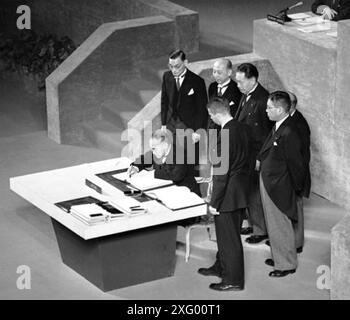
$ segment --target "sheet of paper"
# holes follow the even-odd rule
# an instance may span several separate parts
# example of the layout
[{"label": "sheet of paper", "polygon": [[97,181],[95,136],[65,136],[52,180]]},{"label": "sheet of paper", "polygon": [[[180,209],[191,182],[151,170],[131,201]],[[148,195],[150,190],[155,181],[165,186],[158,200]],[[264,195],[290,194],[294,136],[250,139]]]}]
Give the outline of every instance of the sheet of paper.
[{"label": "sheet of paper", "polygon": [[168,187],[157,189],[145,193],[151,197],[159,199],[165,206],[173,210],[184,208],[205,203],[203,199],[196,194],[192,192],[186,187],[182,186],[183,187],[175,186]]},{"label": "sheet of paper", "polygon": [[308,26],[322,24],[329,24],[329,21],[325,20],[321,17],[319,16],[315,16],[317,17],[312,17],[301,19],[300,19],[294,21],[297,25],[304,26]]},{"label": "sheet of paper", "polygon": [[289,17],[294,20],[299,20],[308,18],[313,17],[309,14],[303,13],[296,13],[294,14],[288,14]]},{"label": "sheet of paper", "polygon": [[154,177],[154,170],[146,171],[148,170],[143,170],[136,174],[134,174],[130,179],[128,176],[126,172],[120,173],[112,176],[115,178],[120,180],[129,182],[131,185],[138,189],[142,190],[146,190],[159,187],[173,184],[173,181],[169,180],[158,179]]}]

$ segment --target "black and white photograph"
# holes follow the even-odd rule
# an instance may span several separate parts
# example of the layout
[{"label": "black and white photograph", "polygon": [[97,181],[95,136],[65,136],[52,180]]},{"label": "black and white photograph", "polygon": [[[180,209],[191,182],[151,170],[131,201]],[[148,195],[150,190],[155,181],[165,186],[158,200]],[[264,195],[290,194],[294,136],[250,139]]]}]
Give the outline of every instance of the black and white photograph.
[{"label": "black and white photograph", "polygon": [[227,301],[258,300],[350,300],[350,55],[350,0],[0,0],[0,300],[116,300],[125,303],[119,313],[133,319],[169,317],[173,315],[201,315],[216,319],[230,313]]}]

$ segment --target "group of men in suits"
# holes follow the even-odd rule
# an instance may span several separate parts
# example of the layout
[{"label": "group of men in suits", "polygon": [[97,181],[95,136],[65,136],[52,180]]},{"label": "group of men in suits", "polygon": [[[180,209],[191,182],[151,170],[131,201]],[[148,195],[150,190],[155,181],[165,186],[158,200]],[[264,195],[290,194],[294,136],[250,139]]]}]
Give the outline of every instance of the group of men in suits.
[{"label": "group of men in suits", "polygon": [[[214,131],[217,138],[214,150],[209,147],[209,155],[213,151],[223,159],[229,159],[226,172],[219,171],[223,163],[212,163],[213,181],[210,205],[217,213],[214,217],[217,237],[218,251],[214,265],[208,268],[201,268],[197,271],[203,275],[214,275],[222,278],[222,282],[210,284],[210,288],[218,291],[239,290],[244,289],[244,264],[241,234],[252,234],[245,240],[251,244],[255,244],[269,238],[266,244],[270,245],[272,258],[264,261],[275,269],[268,274],[272,277],[282,277],[295,272],[297,265],[297,248],[300,253],[304,242],[303,233],[302,197],[310,194],[310,174],[309,170],[310,152],[310,130],[306,121],[296,107],[296,97],[291,93],[280,91],[270,94],[259,82],[259,72],[253,64],[243,63],[237,67],[234,80],[231,60],[219,59],[213,65],[214,82],[210,84],[208,91],[209,104],[204,80],[186,68],[186,57],[184,51],[176,50],[169,55],[169,71],[164,73],[161,97],[161,111],[162,131],[172,133],[176,142],[180,130],[190,130],[190,135],[184,146],[195,148],[197,156],[199,140],[204,139],[203,131]],[[249,228],[241,228],[244,215],[248,218]],[[198,155],[194,163],[198,165]]]}]

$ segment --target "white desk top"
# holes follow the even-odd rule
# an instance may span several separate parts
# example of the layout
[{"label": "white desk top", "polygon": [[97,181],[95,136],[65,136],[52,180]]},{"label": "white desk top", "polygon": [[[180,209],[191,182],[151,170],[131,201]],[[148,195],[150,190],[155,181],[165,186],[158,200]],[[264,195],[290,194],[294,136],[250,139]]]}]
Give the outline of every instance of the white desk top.
[{"label": "white desk top", "polygon": [[131,161],[126,158],[117,158],[98,162],[82,164],[77,166],[43,172],[17,177],[10,178],[10,189],[43,211],[51,217],[81,237],[85,240],[129,231],[181,220],[206,214],[206,206],[204,205],[177,211],[172,211],[155,201],[143,202],[142,205],[149,209],[149,213],[137,216],[120,218],[110,222],[92,226],[86,225],[56,206],[55,203],[85,196],[91,196],[103,200],[122,197],[123,193],[108,183],[96,177],[94,180],[98,179],[98,185],[103,189],[103,194],[101,195],[85,185],[85,179],[93,176],[96,174],[128,167]]}]

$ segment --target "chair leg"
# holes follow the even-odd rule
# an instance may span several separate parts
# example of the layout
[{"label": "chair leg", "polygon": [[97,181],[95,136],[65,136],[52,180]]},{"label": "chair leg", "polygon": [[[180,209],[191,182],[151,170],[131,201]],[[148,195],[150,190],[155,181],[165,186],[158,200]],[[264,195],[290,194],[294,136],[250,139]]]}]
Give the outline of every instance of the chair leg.
[{"label": "chair leg", "polygon": [[185,261],[188,262],[190,254],[190,234],[192,227],[193,226],[188,226],[190,227],[186,227],[186,248],[185,257]]},{"label": "chair leg", "polygon": [[208,235],[210,242],[212,240],[211,235],[211,233],[210,226],[208,226],[206,227]]}]

